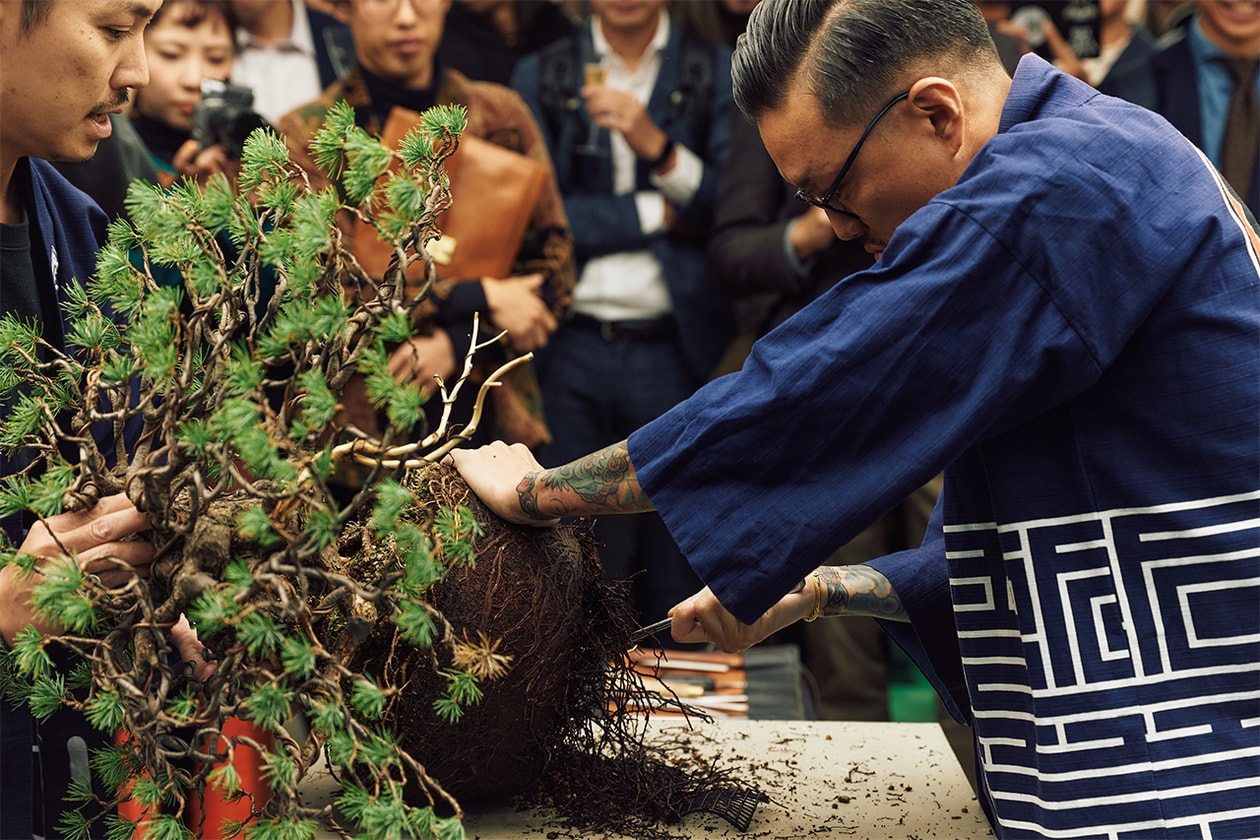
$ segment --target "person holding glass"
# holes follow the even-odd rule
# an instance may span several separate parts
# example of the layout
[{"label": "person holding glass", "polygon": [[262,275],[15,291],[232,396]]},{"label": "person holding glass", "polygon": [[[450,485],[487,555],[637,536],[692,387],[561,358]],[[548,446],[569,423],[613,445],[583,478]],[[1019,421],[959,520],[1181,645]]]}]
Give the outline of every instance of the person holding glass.
[{"label": "person holding glass", "polygon": [[[718,173],[726,158],[732,112],[729,49],[688,33],[663,0],[595,1],[580,33],[521,60],[511,82],[535,113],[551,152],[573,235],[578,274],[572,317],[561,324],[549,346],[539,354],[539,372],[554,443],[538,451],[542,461],[557,464],[619,439],[687,397],[707,379],[733,333],[730,301],[712,283],[705,264],[706,242],[713,215]],[[605,570],[610,579],[635,578],[635,600],[645,622],[656,619],[699,584],[662,524],[654,518],[599,520],[595,526]]]}]

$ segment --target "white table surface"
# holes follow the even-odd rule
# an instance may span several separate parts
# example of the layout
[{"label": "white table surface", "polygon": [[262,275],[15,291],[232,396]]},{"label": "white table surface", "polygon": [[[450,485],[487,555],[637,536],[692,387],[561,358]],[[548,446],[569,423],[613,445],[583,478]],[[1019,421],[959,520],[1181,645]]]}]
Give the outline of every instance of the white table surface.
[{"label": "white table surface", "polygon": [[[748,831],[742,833],[718,815],[693,813],[671,829],[681,838],[742,838],[746,840],[797,840],[804,838],[879,838],[883,840],[970,840],[994,836],[964,773],[938,723],[910,723],[803,721],[768,721],[725,719],[710,724],[696,723],[689,739],[711,755],[718,755],[740,781],[757,784],[773,801],[759,805]],[[551,840],[606,837],[565,827],[559,817],[546,811],[519,811],[508,806],[489,812],[468,814],[464,822],[469,840]],[[314,778],[307,788],[314,801],[333,790],[329,778]],[[686,724],[677,720],[653,719],[650,727],[662,729]]]}]

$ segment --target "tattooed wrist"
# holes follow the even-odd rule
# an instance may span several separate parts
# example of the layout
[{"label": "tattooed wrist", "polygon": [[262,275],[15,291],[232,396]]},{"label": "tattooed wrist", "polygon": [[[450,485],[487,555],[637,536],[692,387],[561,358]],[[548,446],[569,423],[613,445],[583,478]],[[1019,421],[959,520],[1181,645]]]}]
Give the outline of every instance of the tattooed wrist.
[{"label": "tattooed wrist", "polygon": [[541,511],[536,489],[539,473],[535,471],[531,471],[525,474],[517,487],[518,503],[523,513],[534,519],[547,520],[552,518]]},{"label": "tattooed wrist", "polygon": [[547,470],[538,478],[539,492],[546,493],[547,505],[567,515],[634,512],[652,510],[652,505],[640,487],[624,441],[565,465]]}]

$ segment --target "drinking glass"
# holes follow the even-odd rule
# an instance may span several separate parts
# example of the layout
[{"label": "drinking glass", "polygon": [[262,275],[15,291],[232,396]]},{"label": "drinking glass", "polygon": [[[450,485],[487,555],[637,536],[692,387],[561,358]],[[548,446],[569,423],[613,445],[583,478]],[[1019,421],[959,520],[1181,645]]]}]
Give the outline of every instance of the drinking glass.
[{"label": "drinking glass", "polygon": [[[607,84],[608,74],[608,68],[599,62],[588,62],[583,65],[583,72],[584,86],[601,86]],[[601,128],[595,124],[592,117],[589,133],[585,141],[576,149],[580,154],[596,155],[601,154],[600,138]]]}]

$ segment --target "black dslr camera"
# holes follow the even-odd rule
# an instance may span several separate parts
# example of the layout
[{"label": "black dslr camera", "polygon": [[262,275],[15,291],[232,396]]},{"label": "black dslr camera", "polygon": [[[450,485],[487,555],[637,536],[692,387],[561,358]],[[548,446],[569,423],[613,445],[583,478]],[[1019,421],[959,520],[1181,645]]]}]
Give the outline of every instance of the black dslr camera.
[{"label": "black dslr camera", "polygon": [[215,145],[222,145],[231,159],[240,159],[246,138],[254,129],[267,126],[267,122],[253,110],[253,92],[250,88],[215,79],[206,79],[201,82],[202,99],[194,109],[192,137],[204,148]]}]

